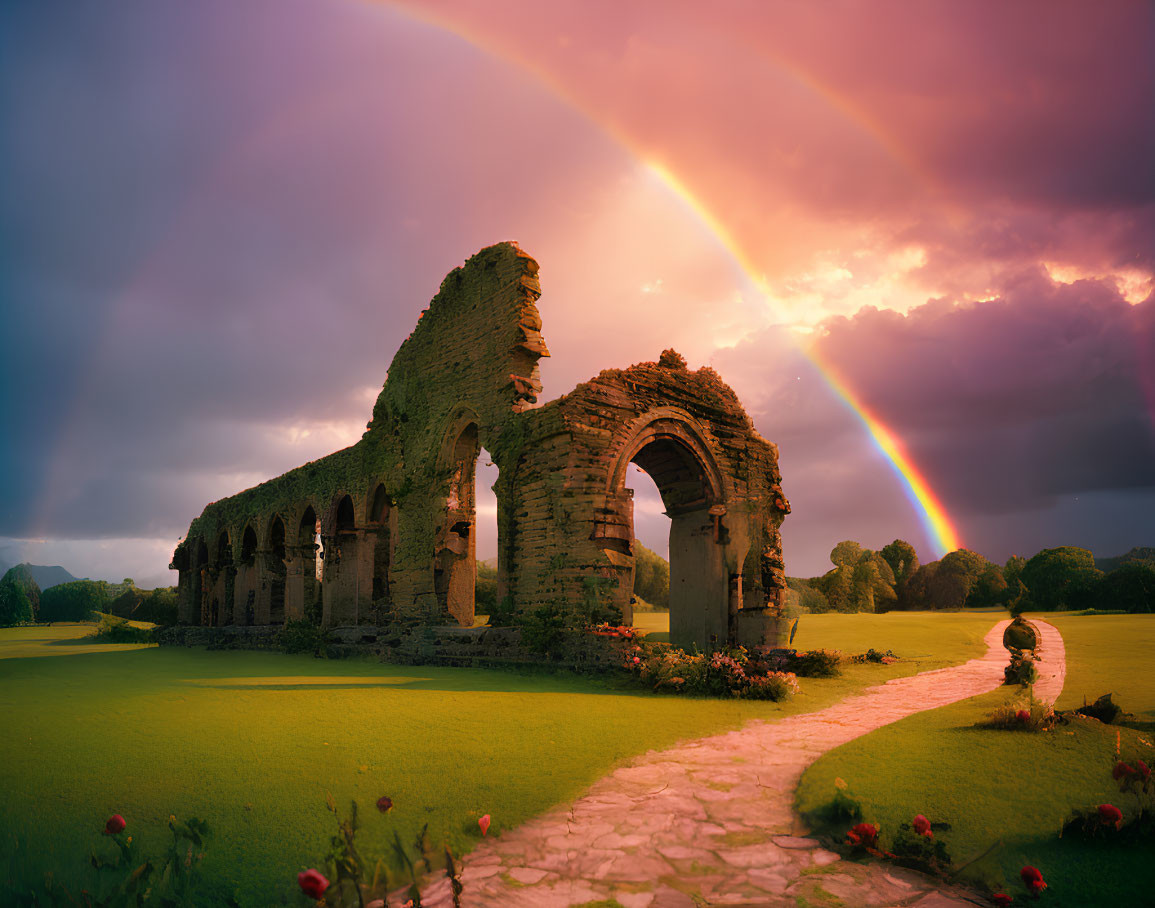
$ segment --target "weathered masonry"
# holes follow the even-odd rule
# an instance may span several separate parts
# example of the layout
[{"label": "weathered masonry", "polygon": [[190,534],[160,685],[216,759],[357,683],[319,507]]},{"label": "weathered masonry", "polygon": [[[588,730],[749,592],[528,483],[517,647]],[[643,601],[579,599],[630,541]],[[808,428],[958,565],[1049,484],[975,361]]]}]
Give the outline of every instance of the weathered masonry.
[{"label": "weathered masonry", "polygon": [[657,361],[603,372],[565,396],[540,406],[538,360],[548,355],[536,302],[540,295],[537,263],[511,242],[486,248],[450,274],[394,358],[364,436],[357,444],[204,508],[174,553],[182,624],[268,625],[312,615],[327,626],[386,623],[391,620],[473,624],[475,570],[475,465],[482,446],[498,466],[498,597],[519,612],[550,604],[575,609],[592,598],[619,606],[628,622],[634,569],[632,492],[623,486],[628,464],[634,463],[653,477],[671,520],[671,641],[704,647],[777,641],[785,588],[779,527],[789,507],[781,489],[776,447],[760,437],[731,389],[709,367],[693,371],[670,349]]}]

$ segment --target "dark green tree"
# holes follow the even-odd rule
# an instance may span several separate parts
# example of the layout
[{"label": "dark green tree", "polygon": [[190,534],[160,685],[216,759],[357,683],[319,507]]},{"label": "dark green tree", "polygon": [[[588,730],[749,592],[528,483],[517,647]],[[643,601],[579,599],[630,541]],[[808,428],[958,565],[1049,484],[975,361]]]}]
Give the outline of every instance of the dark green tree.
[{"label": "dark green tree", "polygon": [[88,620],[94,612],[107,612],[110,602],[108,584],[103,581],[80,580],[54,586],[43,592],[41,603],[41,621],[81,621]]},{"label": "dark green tree", "polygon": [[1145,561],[1132,561],[1124,563],[1101,579],[1097,584],[1094,607],[1105,610],[1125,610],[1132,613],[1148,613],[1155,612],[1155,562]]},{"label": "dark green tree", "polygon": [[670,573],[668,561],[646,547],[636,539],[634,543],[635,558],[634,595],[657,608],[669,609],[669,595]]},{"label": "dark green tree", "polygon": [[12,579],[6,574],[4,578],[0,580],[0,626],[9,626],[33,621],[33,614],[31,602],[22,585]]},{"label": "dark green tree", "polygon": [[23,591],[29,602],[32,612],[32,616],[30,620],[34,621],[38,620],[40,605],[41,591],[27,564],[19,564],[9,569],[2,579],[18,585]]},{"label": "dark green tree", "polygon": [[1064,546],[1051,549],[1044,549],[1029,560],[1022,568],[1020,579],[1026,587],[1033,607],[1045,611],[1075,607],[1074,599],[1082,599],[1088,586],[1101,577],[1103,573],[1095,567],[1091,552],[1081,548]]},{"label": "dark green tree", "polygon": [[903,540],[897,539],[883,547],[879,553],[890,567],[894,575],[896,588],[901,589],[919,568],[919,560],[913,545]]}]

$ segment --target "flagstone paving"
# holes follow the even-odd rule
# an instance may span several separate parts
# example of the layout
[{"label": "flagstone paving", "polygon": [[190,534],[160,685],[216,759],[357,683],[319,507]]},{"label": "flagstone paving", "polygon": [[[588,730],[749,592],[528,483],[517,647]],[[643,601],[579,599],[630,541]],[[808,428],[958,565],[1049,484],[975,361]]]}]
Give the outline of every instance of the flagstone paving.
[{"label": "flagstone paving", "polygon": [[[987,654],[961,665],[889,681],[819,712],[773,721],[755,721],[738,730],[643,755],[594,784],[583,797],[482,844],[464,859],[462,905],[513,908],[560,908],[613,899],[625,908],[694,908],[698,906],[788,906],[841,903],[850,906],[911,906],[941,908],[974,904],[975,894],[912,871],[885,865],[848,863],[806,835],[792,809],[793,794],[805,768],[830,749],[911,714],[974,696],[999,686],[1008,656],[1001,643],[1005,620],[985,635]],[[1037,620],[1042,637],[1035,696],[1053,703],[1062,689],[1066,665],[1062,637],[1052,625]],[[432,908],[452,905],[444,878],[422,900]]]}]

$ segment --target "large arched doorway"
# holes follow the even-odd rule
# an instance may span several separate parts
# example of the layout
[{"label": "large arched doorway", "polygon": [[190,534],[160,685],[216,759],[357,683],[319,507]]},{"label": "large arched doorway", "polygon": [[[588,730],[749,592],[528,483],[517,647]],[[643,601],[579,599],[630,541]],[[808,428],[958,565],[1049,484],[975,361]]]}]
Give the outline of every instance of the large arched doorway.
[{"label": "large arched doorway", "polygon": [[391,604],[391,588],[390,577],[394,548],[394,503],[386,491],[384,485],[379,483],[373,492],[368,512],[367,540],[372,544],[371,589],[371,612],[375,623],[381,620]]},{"label": "large arched doorway", "polygon": [[[670,641],[675,645],[711,648],[727,643],[730,635],[730,583],[726,565],[726,546],[729,540],[724,518],[722,481],[712,456],[696,431],[682,423],[662,418],[649,424],[625,447],[613,473],[607,501],[610,533],[603,533],[602,546],[624,555],[633,555],[634,504],[632,491],[624,486],[629,463],[636,466],[653,480],[670,521],[668,554],[670,571],[669,586]],[[631,557],[627,591],[633,587],[633,562]]]},{"label": "large arched doorway", "polygon": [[451,615],[461,626],[472,626],[475,612],[476,562],[476,466],[480,450],[477,422],[470,421],[458,431],[447,449],[445,467],[448,477],[444,515],[435,535],[434,590],[441,613]]}]

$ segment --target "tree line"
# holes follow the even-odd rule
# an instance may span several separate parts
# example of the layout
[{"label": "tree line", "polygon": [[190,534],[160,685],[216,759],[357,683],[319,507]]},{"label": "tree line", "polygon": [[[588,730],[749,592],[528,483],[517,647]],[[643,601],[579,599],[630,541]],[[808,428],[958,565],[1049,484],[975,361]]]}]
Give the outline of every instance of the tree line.
[{"label": "tree line", "polygon": [[55,585],[41,591],[26,565],[18,565],[7,571],[0,581],[0,627],[19,624],[90,620],[94,613],[110,613],[121,617],[161,624],[175,624],[177,620],[177,593],[175,587],[162,587],[150,590],[139,589],[130,577],[117,584],[104,581],[80,580]]},{"label": "tree line", "polygon": [[1155,549],[1135,549],[1121,557],[1103,560],[1097,565],[1090,550],[1069,546],[1045,549],[1029,558],[1013,554],[1002,566],[964,548],[949,553],[941,559],[921,565],[911,543],[897,540],[875,552],[852,541],[839,542],[831,552],[832,569],[818,578],[789,578],[788,607],[795,612],[883,612],[893,610],[934,610],[991,607],[1008,608],[1011,612],[1096,609],[1104,611],[1155,612]]}]

